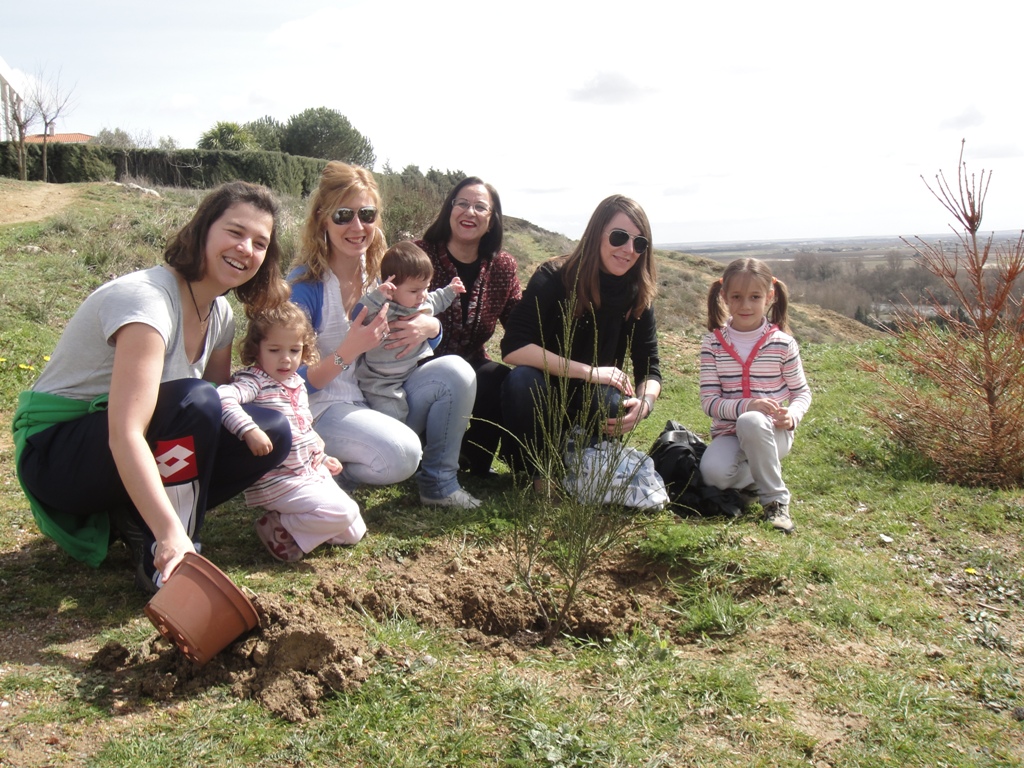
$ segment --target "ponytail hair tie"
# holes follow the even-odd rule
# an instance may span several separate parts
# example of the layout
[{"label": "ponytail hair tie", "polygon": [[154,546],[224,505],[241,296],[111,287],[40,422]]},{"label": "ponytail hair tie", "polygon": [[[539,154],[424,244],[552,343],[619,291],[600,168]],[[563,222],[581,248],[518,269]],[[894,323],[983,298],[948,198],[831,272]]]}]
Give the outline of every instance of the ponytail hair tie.
[{"label": "ponytail hair tie", "polygon": [[720,285],[724,284],[723,281],[723,277],[719,277],[717,281]]},{"label": "ponytail hair tie", "polygon": [[772,279],[772,284],[775,285],[779,282],[778,281],[777,278],[773,276]]}]

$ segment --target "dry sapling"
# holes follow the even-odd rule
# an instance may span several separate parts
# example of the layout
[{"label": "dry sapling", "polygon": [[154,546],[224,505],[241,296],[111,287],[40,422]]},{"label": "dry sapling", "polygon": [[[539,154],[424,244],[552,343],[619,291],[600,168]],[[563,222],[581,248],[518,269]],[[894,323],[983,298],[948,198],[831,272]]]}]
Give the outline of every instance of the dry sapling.
[{"label": "dry sapling", "polygon": [[1009,246],[994,246],[993,237],[979,236],[991,172],[967,173],[962,144],[955,188],[940,171],[933,187],[925,182],[929,190],[956,220],[954,244],[927,242],[919,237],[909,242],[920,265],[942,280],[956,303],[950,306],[929,294],[929,310],[935,317],[925,317],[914,301],[907,300],[907,307],[897,316],[895,355],[905,366],[909,379],[876,363],[864,363],[891,388],[891,398],[872,409],[872,414],[890,429],[899,441],[932,461],[945,481],[967,485],[1005,488],[1021,485],[1024,468],[1024,316],[1017,282],[1024,270],[1024,231]]}]

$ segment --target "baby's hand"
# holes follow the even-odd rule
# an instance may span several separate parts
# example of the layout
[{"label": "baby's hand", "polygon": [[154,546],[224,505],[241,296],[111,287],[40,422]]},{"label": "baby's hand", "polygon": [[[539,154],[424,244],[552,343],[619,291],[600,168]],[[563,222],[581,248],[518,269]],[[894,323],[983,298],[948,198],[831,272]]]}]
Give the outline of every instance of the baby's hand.
[{"label": "baby's hand", "polygon": [[394,293],[396,286],[393,282],[396,276],[392,275],[384,281],[379,284],[378,288],[383,296],[390,301],[393,299]]},{"label": "baby's hand", "polygon": [[273,447],[272,442],[264,431],[257,427],[243,434],[244,440],[254,456],[261,456],[268,455],[271,451]]},{"label": "baby's hand", "polygon": [[453,288],[456,294],[463,294],[467,291],[460,277],[456,276],[448,285]]},{"label": "baby's hand", "polygon": [[323,464],[328,470],[332,476],[337,476],[342,471],[343,467],[342,463],[337,458],[330,456],[325,456],[323,460]]}]

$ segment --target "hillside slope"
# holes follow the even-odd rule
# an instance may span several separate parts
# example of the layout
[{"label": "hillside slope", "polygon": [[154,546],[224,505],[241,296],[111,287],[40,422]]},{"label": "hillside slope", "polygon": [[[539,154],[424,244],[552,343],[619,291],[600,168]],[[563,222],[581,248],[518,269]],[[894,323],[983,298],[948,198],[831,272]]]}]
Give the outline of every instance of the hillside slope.
[{"label": "hillside slope", "polygon": [[[659,329],[667,335],[699,335],[703,333],[706,311],[706,293],[708,285],[721,274],[722,265],[710,259],[677,252],[655,250],[659,279],[659,293],[656,303]],[[39,221],[62,211],[75,201],[87,188],[104,186],[99,184],[58,185],[0,179],[0,225],[30,221]],[[575,242],[560,234],[546,230],[522,219],[505,216],[506,235],[504,247],[518,259],[521,282],[525,285],[536,267],[547,258],[568,252]],[[794,305],[791,316],[794,333],[802,342],[857,342],[877,337],[878,333],[849,318],[813,305]],[[297,214],[304,208],[301,204],[289,207]]]}]

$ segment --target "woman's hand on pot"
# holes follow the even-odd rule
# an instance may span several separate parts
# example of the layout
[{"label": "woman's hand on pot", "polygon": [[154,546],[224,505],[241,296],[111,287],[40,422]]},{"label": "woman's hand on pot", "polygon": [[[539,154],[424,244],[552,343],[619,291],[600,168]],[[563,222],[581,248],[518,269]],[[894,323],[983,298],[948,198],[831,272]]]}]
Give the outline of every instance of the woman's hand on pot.
[{"label": "woman's hand on pot", "polygon": [[166,582],[187,552],[195,552],[194,544],[182,528],[165,538],[157,542],[154,558],[154,566],[161,574],[162,580]]}]

